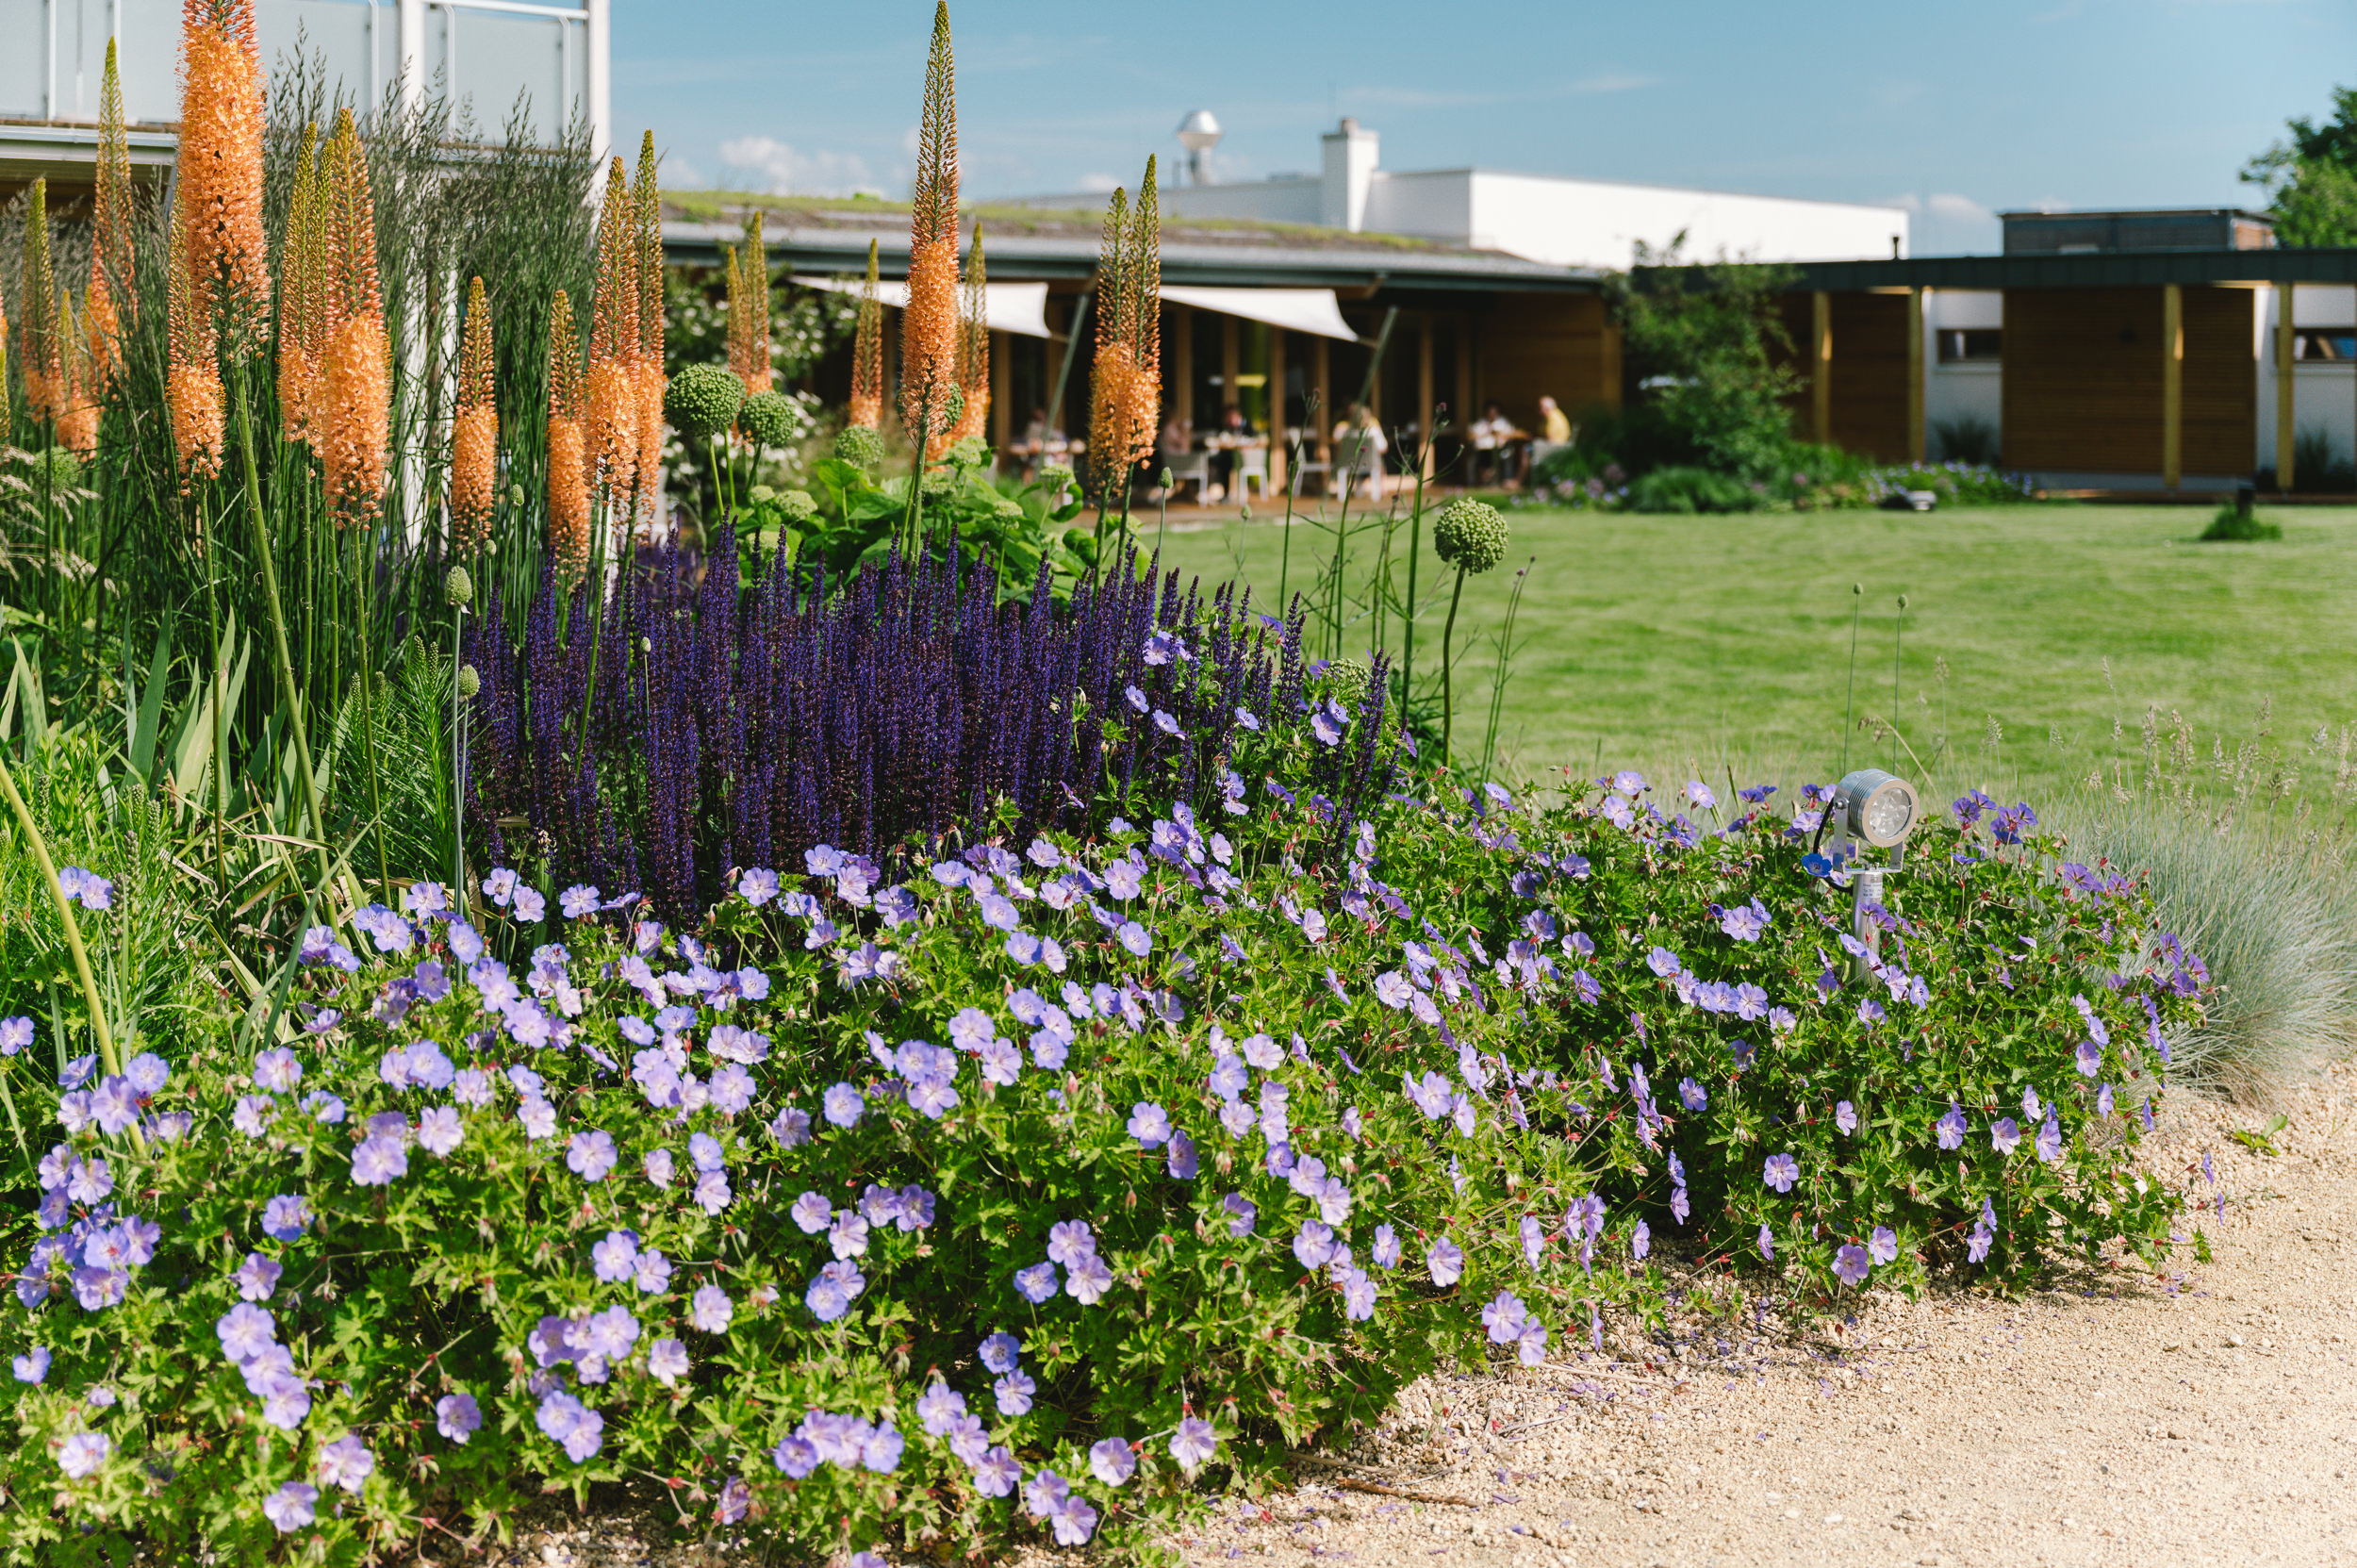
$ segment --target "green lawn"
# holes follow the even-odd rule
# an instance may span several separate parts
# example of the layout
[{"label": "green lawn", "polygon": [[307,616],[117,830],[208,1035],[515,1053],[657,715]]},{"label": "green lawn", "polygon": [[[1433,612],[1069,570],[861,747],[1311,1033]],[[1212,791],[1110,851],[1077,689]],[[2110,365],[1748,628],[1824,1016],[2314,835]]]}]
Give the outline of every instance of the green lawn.
[{"label": "green lawn", "polygon": [[[2180,711],[2199,734],[2199,751],[2259,739],[2301,758],[2316,729],[2357,721],[2357,509],[2281,508],[2282,543],[2199,545],[2204,507],[2052,504],[1932,513],[1848,512],[1754,517],[1650,517],[1551,511],[1508,513],[1514,541],[1506,569],[1468,584],[1458,640],[1476,650],[1459,668],[1459,751],[1465,751],[1468,708],[1486,708],[1492,661],[1489,651],[1514,566],[1533,557],[1500,736],[1506,772],[1631,762],[1667,771],[1694,762],[1722,783],[1726,764],[1783,777],[1830,778],[1840,759],[1854,584],[1863,585],[1856,702],[1861,715],[1891,713],[1895,599],[1908,597],[1899,676],[1901,734],[1938,783],[2048,784],[2084,777],[2100,758],[2135,752],[2147,705]],[[1169,564],[1210,579],[1242,575],[1264,599],[1277,585],[1282,528],[1258,523],[1171,536]],[[1417,671],[1435,671],[1446,588],[1426,547]],[[1302,589],[1332,536],[1294,525],[1290,585]]]}]

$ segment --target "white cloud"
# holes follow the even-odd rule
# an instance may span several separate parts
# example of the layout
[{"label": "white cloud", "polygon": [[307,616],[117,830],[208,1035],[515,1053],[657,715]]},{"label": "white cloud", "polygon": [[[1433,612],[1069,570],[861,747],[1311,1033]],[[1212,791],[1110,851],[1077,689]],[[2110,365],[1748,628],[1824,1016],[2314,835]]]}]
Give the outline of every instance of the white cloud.
[{"label": "white cloud", "polygon": [[1989,222],[1995,219],[1994,210],[1968,196],[1953,193],[1934,193],[1924,206],[1930,215],[1944,220],[1966,222]]},{"label": "white cloud", "polygon": [[698,167],[673,155],[663,157],[661,165],[661,184],[667,188],[683,189],[708,189],[711,183]]},{"label": "white cloud", "polygon": [[832,152],[805,153],[768,136],[754,136],[725,140],[719,147],[721,158],[729,167],[750,173],[763,190],[775,194],[842,195],[882,190],[865,159],[855,155]]},{"label": "white cloud", "polygon": [[1078,190],[1084,193],[1104,195],[1124,187],[1125,183],[1120,177],[1113,174],[1101,173],[1090,173],[1082,175],[1078,182]]}]

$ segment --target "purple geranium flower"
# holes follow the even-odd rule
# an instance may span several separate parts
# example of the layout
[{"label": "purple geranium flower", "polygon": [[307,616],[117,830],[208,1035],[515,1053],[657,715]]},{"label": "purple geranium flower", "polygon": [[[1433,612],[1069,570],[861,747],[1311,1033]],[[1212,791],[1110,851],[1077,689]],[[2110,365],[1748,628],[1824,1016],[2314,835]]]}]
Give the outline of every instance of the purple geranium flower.
[{"label": "purple geranium flower", "polygon": [[1778,1153],[1768,1158],[1763,1166],[1763,1181],[1781,1194],[1790,1192],[1799,1176],[1799,1167],[1796,1158],[1789,1153]]}]

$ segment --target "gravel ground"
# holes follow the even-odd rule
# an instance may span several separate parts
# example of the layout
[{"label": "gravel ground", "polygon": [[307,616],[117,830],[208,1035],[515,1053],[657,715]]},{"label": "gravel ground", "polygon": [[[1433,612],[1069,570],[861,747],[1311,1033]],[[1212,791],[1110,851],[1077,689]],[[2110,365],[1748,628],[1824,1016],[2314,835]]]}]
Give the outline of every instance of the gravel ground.
[{"label": "gravel ground", "polygon": [[[1685,1323],[1664,1343],[1624,1342],[1593,1358],[1489,1377],[1434,1377],[1413,1387],[1393,1422],[1346,1454],[1297,1466],[1298,1488],[1256,1509],[1228,1503],[1214,1527],[1179,1543],[1190,1564],[1322,1560],[1611,1565],[2329,1563],[2357,1561],[2357,1499],[2344,1474],[2357,1470],[2357,1077],[2336,1072],[2291,1098],[2275,1158],[2246,1151],[2225,1135],[2264,1117],[2199,1101],[2184,1104],[2153,1147],[2151,1168],[2210,1191],[2198,1167],[2206,1150],[2229,1204],[2223,1224],[2205,1213],[2215,1262],[2198,1265],[2188,1246],[2166,1278],[2116,1270],[2011,1300],[1966,1290],[1913,1301],[1871,1292],[1849,1317],[1801,1333]],[[1417,1498],[1349,1489],[1372,1484]]]},{"label": "gravel ground", "polygon": [[[2152,1145],[2150,1169],[2211,1194],[2199,1162],[2211,1155],[2227,1216],[2202,1215],[2216,1258],[2199,1265],[2188,1246],[2165,1277],[2111,1269],[2010,1300],[1979,1290],[1938,1292],[1920,1302],[1869,1292],[1848,1316],[1795,1329],[1775,1320],[1684,1321],[1660,1341],[1607,1340],[1606,1352],[1537,1369],[1427,1378],[1409,1389],[1393,1420],[1344,1454],[1301,1456],[1294,1488],[1253,1503],[1222,1498],[1209,1528],[1173,1543],[1188,1564],[1447,1563],[1654,1568],[1816,1563],[1855,1565],[2357,1563],[2357,1072],[2340,1069],[2288,1098],[2275,1157],[2247,1151],[2226,1134],[2263,1116],[2186,1098]],[[693,1568],[762,1560],[727,1543],[668,1547],[652,1515],[612,1511],[579,1522],[553,1507],[508,1546],[466,1560],[509,1568]]]}]

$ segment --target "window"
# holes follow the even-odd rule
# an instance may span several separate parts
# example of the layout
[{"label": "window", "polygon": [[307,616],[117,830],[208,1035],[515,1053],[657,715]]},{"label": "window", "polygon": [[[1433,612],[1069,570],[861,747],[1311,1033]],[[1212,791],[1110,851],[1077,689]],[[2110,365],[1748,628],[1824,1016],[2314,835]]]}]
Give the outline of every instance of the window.
[{"label": "window", "polygon": [[2357,328],[2313,328],[2295,330],[2293,352],[2295,360],[2347,361],[2357,358]]},{"label": "window", "polygon": [[1937,333],[1938,362],[1942,364],[1980,362],[1996,363],[2002,360],[2003,329],[1941,329]]}]

